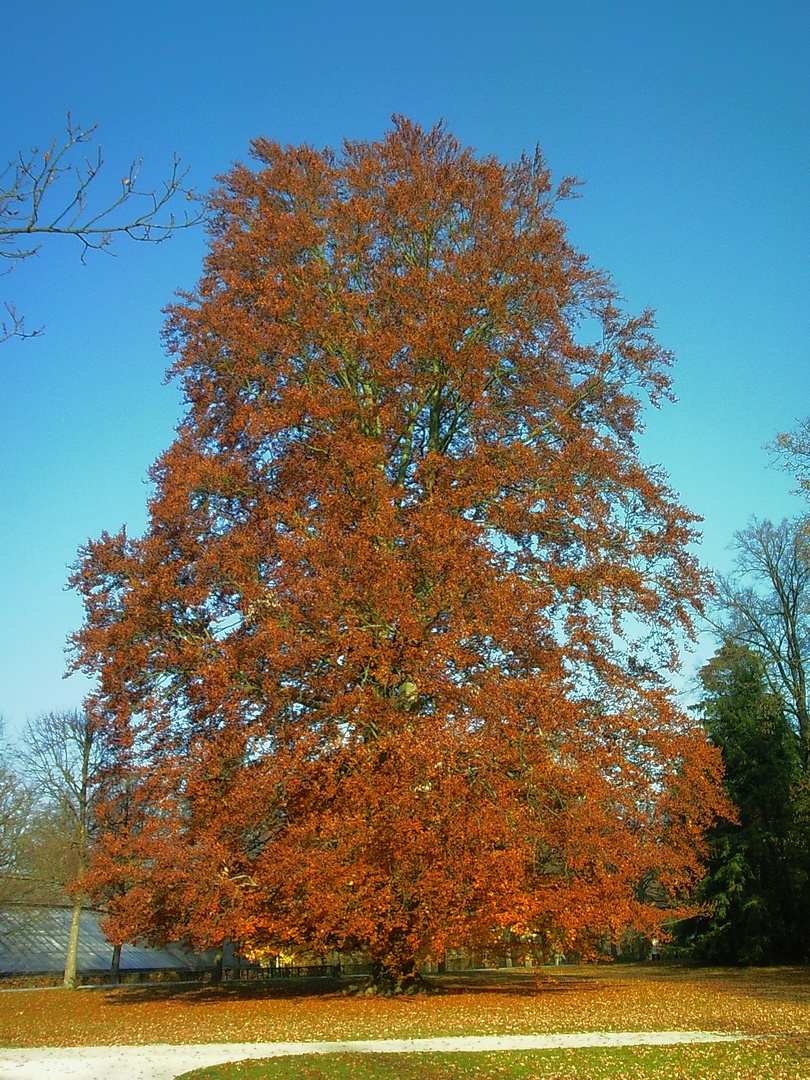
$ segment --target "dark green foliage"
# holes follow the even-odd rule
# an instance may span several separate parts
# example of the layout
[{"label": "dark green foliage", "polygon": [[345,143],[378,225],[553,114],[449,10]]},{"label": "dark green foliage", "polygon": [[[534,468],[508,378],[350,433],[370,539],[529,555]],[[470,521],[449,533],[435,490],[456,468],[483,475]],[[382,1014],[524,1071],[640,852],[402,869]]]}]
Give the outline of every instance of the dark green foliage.
[{"label": "dark green foliage", "polygon": [[720,821],[710,834],[711,854],[709,871],[702,885],[700,898],[709,906],[712,914],[691,920],[680,927],[680,936],[692,940],[698,957],[711,962],[752,963],[797,960],[808,952],[807,909],[807,853],[802,770],[797,739],[788,721],[782,699],[767,688],[765,661],[748,647],[730,643],[723,646],[700,673],[705,696],[699,707],[711,739],[721,749],[726,772],[726,788],[739,813],[737,822]]}]

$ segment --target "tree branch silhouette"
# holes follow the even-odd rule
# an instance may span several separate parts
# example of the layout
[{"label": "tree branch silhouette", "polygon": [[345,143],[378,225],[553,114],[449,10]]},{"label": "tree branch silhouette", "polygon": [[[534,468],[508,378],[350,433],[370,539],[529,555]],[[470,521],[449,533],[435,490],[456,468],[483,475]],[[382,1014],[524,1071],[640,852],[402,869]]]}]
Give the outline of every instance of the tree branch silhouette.
[{"label": "tree branch silhouette", "polygon": [[[37,256],[46,237],[72,237],[80,242],[82,263],[90,250],[109,251],[115,237],[123,235],[141,243],[162,243],[176,231],[197,225],[203,217],[196,191],[185,183],[189,172],[174,155],[170,175],[158,190],[139,187],[142,158],[133,160],[121,182],[121,190],[115,197],[95,203],[93,185],[105,165],[100,145],[89,156],[80,149],[93,143],[97,124],[85,127],[75,123],[68,112],[65,141],[53,140],[46,151],[34,148],[27,154],[21,151],[0,173],[0,259],[6,263],[0,274],[9,274],[20,262]],[[29,332],[13,302],[5,301],[6,319],[0,322],[0,344],[13,337],[26,338],[40,336],[42,328]],[[179,197],[194,205],[181,213],[168,208],[170,203]]]}]

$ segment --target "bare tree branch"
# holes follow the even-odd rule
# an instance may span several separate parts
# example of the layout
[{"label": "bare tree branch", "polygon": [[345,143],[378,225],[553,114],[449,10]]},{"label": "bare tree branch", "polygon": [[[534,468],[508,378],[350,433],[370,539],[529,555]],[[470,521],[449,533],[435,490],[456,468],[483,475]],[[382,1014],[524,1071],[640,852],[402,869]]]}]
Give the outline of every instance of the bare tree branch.
[{"label": "bare tree branch", "polygon": [[796,732],[802,761],[806,770],[810,771],[810,602],[810,548],[808,544],[806,520],[772,522],[753,519],[747,528],[735,534],[736,568],[734,575],[718,578],[718,616],[713,624],[724,642],[749,647],[764,659],[771,689],[782,696]]},{"label": "bare tree branch", "polygon": [[[0,274],[10,273],[20,262],[38,255],[44,236],[68,236],[80,241],[82,262],[89,250],[109,250],[115,236],[124,235],[137,242],[159,244],[178,230],[195,226],[203,219],[199,196],[186,183],[189,168],[183,168],[175,155],[170,174],[160,189],[141,189],[138,184],[143,159],[135,159],[122,179],[120,194],[95,206],[90,198],[91,187],[105,164],[100,146],[89,156],[80,156],[82,147],[93,142],[97,124],[86,128],[74,123],[68,112],[66,138],[61,144],[55,139],[44,153],[36,148],[9,161],[0,174],[0,266],[6,263]],[[9,319],[0,323],[0,344],[12,337],[37,337],[42,329],[28,332],[11,302],[4,303]],[[168,209],[170,201],[182,196],[191,205],[180,214]]]},{"label": "bare tree branch", "polygon": [[40,336],[43,331],[42,327],[32,331],[26,331],[24,316],[19,316],[13,303],[5,301],[4,305],[9,321],[0,320],[0,345],[14,336],[24,339]]},{"label": "bare tree branch", "polygon": [[4,906],[27,899],[30,892],[29,869],[27,855],[27,831],[35,800],[31,790],[16,773],[13,767],[11,751],[5,741],[2,717],[0,717],[0,905]]}]

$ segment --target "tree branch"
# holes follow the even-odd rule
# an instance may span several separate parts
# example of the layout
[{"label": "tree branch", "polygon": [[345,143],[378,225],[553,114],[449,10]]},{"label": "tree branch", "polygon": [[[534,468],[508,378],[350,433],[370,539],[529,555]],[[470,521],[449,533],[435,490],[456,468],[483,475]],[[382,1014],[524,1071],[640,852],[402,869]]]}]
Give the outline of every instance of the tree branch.
[{"label": "tree branch", "polygon": [[[60,145],[55,139],[44,153],[35,147],[27,156],[20,152],[0,173],[0,256],[7,264],[0,274],[10,273],[20,262],[38,255],[44,236],[68,236],[80,241],[82,262],[89,250],[109,250],[115,236],[124,235],[137,242],[160,244],[176,231],[197,225],[203,218],[199,196],[186,183],[188,168],[182,169],[178,158],[174,156],[171,173],[160,189],[140,189],[138,183],[143,159],[135,159],[122,179],[120,193],[109,201],[93,207],[90,200],[91,187],[105,163],[99,146],[92,157],[77,158],[77,148],[92,142],[97,125],[86,128],[74,123],[68,112],[66,140]],[[9,321],[0,323],[0,343],[15,337],[25,338],[37,336],[43,331],[27,332],[12,303],[6,302]],[[169,203],[180,195],[195,206],[179,213],[168,210]]]}]

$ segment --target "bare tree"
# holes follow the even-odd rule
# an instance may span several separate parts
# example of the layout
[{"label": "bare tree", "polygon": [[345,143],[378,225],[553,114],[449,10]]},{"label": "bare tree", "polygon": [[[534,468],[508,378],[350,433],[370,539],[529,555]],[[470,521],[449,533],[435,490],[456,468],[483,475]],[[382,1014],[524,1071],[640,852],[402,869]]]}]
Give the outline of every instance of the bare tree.
[{"label": "bare tree", "polygon": [[26,836],[34,801],[31,791],[14,771],[9,750],[4,738],[2,719],[0,719],[0,906],[26,899],[30,883],[30,875],[26,857],[27,853]]},{"label": "bare tree", "polygon": [[22,755],[26,772],[44,806],[62,824],[64,845],[70,852],[64,885],[74,880],[72,921],[65,966],[64,986],[75,987],[81,913],[85,897],[81,890],[81,878],[87,868],[93,821],[93,804],[102,767],[102,754],[90,719],[86,713],[78,711],[47,713],[26,726],[26,749]]},{"label": "bare tree", "polygon": [[810,545],[807,519],[783,520],[778,526],[767,520],[753,519],[747,528],[735,534],[736,568],[733,574],[718,579],[718,615],[715,625],[724,642],[745,645],[764,658],[771,689],[784,699],[798,739],[800,757],[806,771],[810,769],[810,709],[808,705],[808,676],[810,672]]},{"label": "bare tree", "polygon": [[810,496],[810,418],[806,418],[792,431],[778,434],[775,440],[769,448],[774,455],[777,463],[784,470],[794,474],[799,483],[799,489],[806,497]]},{"label": "bare tree", "polygon": [[[82,261],[90,250],[108,250],[116,236],[124,235],[137,242],[160,243],[177,230],[198,224],[202,218],[196,193],[186,186],[187,169],[182,169],[176,155],[168,178],[159,190],[139,187],[142,159],[134,160],[120,183],[120,190],[113,198],[96,203],[91,197],[91,188],[105,164],[100,145],[88,156],[82,150],[93,141],[97,124],[86,128],[75,123],[68,112],[66,138],[52,141],[46,151],[35,148],[10,160],[0,174],[0,260],[7,260],[3,273],[9,273],[17,264],[38,254],[44,237],[65,236],[79,240]],[[24,321],[11,302],[5,302],[6,321],[0,322],[0,343],[12,337],[36,337],[42,330],[26,331]],[[193,207],[178,214],[167,208],[179,196]]]}]

